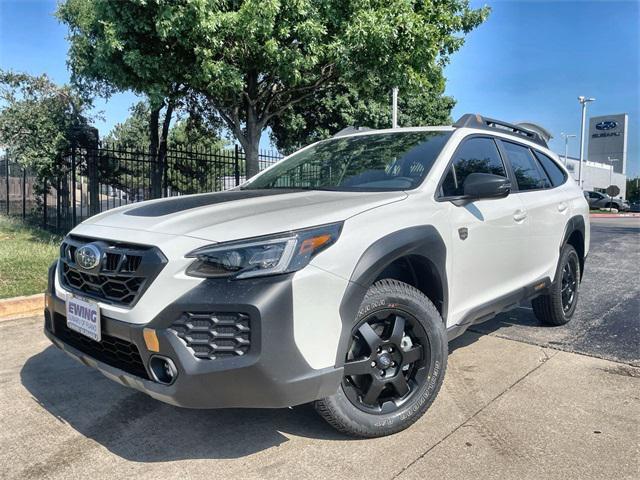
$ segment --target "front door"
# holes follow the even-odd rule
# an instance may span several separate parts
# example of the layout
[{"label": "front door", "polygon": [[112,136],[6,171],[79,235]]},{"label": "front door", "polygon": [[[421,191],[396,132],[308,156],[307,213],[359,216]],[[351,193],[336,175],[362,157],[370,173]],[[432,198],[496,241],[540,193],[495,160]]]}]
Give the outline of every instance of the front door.
[{"label": "front door", "polygon": [[441,186],[440,201],[450,200],[448,215],[452,234],[451,253],[453,278],[449,280],[450,290],[449,326],[468,320],[470,315],[499,298],[514,292],[529,283],[523,268],[523,257],[527,254],[525,245],[528,232],[528,221],[526,212],[518,195],[511,193],[506,198],[477,200],[469,203],[455,202],[456,197],[462,196],[464,179],[471,173],[489,173],[507,177],[505,165],[493,137],[474,136],[464,140],[455,153]]}]

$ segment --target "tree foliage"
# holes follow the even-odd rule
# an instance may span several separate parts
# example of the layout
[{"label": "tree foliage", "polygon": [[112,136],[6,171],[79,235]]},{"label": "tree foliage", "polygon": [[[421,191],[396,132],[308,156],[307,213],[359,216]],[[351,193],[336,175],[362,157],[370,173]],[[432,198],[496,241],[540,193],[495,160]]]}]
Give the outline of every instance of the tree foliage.
[{"label": "tree foliage", "polygon": [[77,82],[88,82],[106,91],[129,89],[149,95],[155,107],[159,98],[182,98],[186,95],[212,118],[218,117],[238,140],[246,152],[248,177],[258,172],[258,147],[261,133],[297,105],[305,103],[310,110],[315,109],[319,97],[325,101],[345,88],[358,96],[349,100],[350,106],[367,98],[381,99],[395,85],[405,92],[441,92],[444,84],[442,69],[450,57],[463,44],[463,36],[484,21],[488,9],[471,9],[467,0],[299,0],[292,2],[277,0],[216,1],[212,0],[133,0],[114,2],[107,0],[67,0],[59,7],[58,16],[71,28],[69,62]]},{"label": "tree foliage", "polygon": [[[147,101],[141,101],[130,108],[131,115],[123,122],[116,124],[106,137],[105,141],[122,147],[147,150],[149,145],[150,131],[149,117],[151,108]],[[168,149],[177,148],[185,150],[214,151],[225,147],[226,142],[218,137],[215,131],[207,131],[198,121],[188,117],[180,118],[169,128],[167,142]],[[164,123],[164,118],[160,116],[160,123]]]},{"label": "tree foliage", "polygon": [[[271,138],[279,150],[287,154],[316,141],[330,137],[347,126],[367,127],[376,129],[391,127],[390,91],[375,95],[359,94],[355,87],[342,86],[335,88],[331,96],[322,93],[288,109],[271,123]],[[398,104],[398,126],[409,126],[441,125],[450,123],[450,112],[455,104],[455,100],[439,91],[418,90],[401,92]]]},{"label": "tree foliage", "polygon": [[58,86],[45,75],[37,76],[0,70],[0,99],[2,103],[0,110],[0,143],[5,147],[12,158],[35,170],[40,178],[51,178],[60,174],[61,158],[69,147],[74,136],[87,127],[88,121],[85,113],[91,105],[68,85]]},{"label": "tree foliage", "polygon": [[640,201],[640,177],[633,178],[628,178],[626,181],[626,196],[627,200],[634,202]]}]

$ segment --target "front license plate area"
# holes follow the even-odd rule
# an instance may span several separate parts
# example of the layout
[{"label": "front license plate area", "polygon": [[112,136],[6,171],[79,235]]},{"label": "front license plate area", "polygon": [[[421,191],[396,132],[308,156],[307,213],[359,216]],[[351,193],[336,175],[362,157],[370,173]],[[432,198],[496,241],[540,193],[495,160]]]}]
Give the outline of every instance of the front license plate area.
[{"label": "front license plate area", "polygon": [[97,342],[101,341],[101,332],[100,309],[98,305],[94,302],[87,301],[76,297],[69,297],[66,302],[66,319],[68,328],[69,328]]}]

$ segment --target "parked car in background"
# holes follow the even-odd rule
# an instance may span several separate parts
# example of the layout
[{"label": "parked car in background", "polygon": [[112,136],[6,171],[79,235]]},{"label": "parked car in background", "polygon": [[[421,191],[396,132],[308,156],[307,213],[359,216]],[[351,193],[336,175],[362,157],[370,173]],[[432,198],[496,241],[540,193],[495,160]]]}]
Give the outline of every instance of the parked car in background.
[{"label": "parked car in background", "polygon": [[605,194],[593,191],[584,191],[584,194],[589,204],[590,209],[606,209],[613,208],[619,211],[628,211],[630,208],[630,204],[625,200],[618,198],[612,198]]},{"label": "parked car in background", "polygon": [[634,201],[636,202],[631,202],[630,205],[629,211],[635,213],[640,212],[640,201]]}]

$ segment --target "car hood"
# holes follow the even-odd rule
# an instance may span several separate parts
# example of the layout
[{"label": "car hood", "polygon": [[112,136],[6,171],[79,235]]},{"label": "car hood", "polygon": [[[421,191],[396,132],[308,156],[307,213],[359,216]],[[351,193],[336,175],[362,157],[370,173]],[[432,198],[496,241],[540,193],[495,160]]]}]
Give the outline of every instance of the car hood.
[{"label": "car hood", "polygon": [[404,200],[408,195],[404,192],[348,192],[305,190],[237,190],[223,192],[183,196],[137,203],[107,211],[86,220],[83,224],[175,235],[184,235],[219,242],[275,233],[341,221],[363,212],[389,203]]}]

